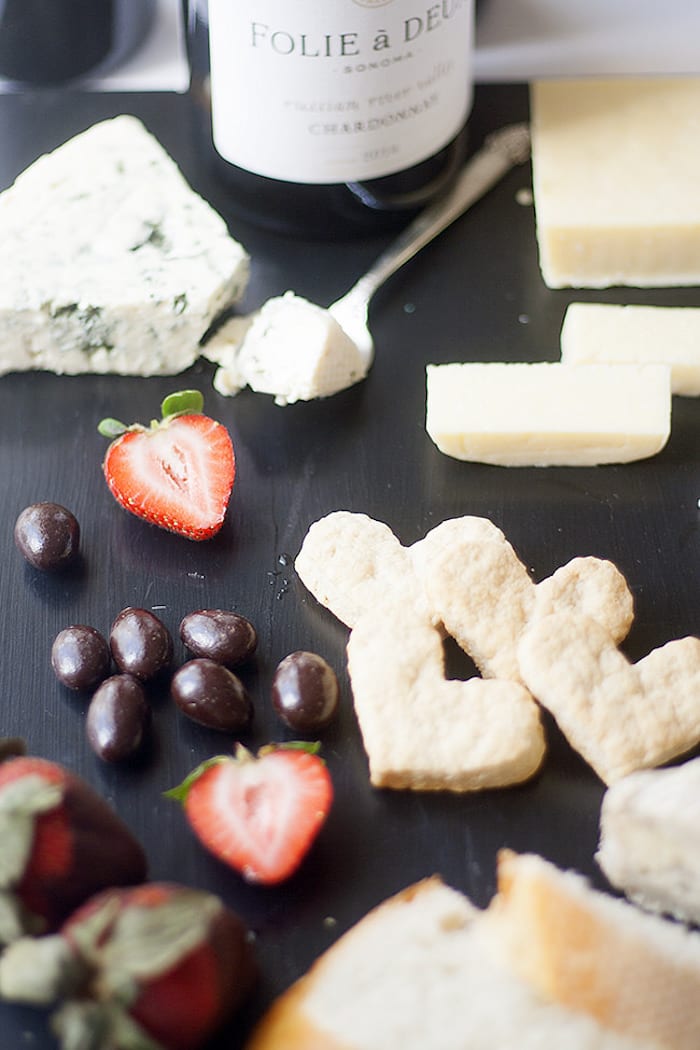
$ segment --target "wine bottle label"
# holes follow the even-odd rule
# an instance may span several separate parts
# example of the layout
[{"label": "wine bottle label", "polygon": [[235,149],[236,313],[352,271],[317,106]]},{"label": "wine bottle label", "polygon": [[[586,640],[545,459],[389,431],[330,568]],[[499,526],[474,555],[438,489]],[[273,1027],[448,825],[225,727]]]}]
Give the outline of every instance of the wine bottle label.
[{"label": "wine bottle label", "polygon": [[471,62],[474,0],[258,0],[209,0],[209,23],[213,138],[216,149],[226,161],[256,174],[290,182],[335,183],[370,179],[406,170],[436,153],[454,137],[468,116],[472,95]]}]

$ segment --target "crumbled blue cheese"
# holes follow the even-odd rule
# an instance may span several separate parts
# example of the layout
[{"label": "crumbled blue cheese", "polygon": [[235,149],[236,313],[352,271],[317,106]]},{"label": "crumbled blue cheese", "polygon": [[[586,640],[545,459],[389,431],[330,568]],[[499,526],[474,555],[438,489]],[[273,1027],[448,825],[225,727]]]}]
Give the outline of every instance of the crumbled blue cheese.
[{"label": "crumbled blue cheese", "polygon": [[200,340],[218,314],[240,298],[248,279],[249,259],[245,249],[230,236],[223,219],[190,188],[172,158],[136,118],[124,115],[96,125],[30,165],[0,197],[0,373],[40,368],[68,375],[86,372],[140,375],[175,374],[189,367],[200,355]]},{"label": "crumbled blue cheese", "polygon": [[234,395],[247,386],[256,391],[274,395],[276,404],[283,405],[329,396],[354,384],[366,376],[369,365],[354,343],[328,311],[288,291],[284,296],[269,299],[256,313],[244,318],[231,318],[202,348],[203,356],[220,365],[214,377],[214,386],[220,394]]}]

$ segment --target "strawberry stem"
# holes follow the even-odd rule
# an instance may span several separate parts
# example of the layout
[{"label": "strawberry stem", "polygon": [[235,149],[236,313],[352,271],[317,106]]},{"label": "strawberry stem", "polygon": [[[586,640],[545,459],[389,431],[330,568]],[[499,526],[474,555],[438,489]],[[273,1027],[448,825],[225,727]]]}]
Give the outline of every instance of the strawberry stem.
[{"label": "strawberry stem", "polygon": [[[187,414],[202,414],[204,402],[203,394],[199,390],[189,389],[170,394],[161,402],[161,420],[152,419],[150,423],[151,430],[157,429],[163,424],[171,421],[179,416]],[[118,438],[130,430],[144,430],[141,424],[134,424],[128,426],[110,416],[100,421],[97,428],[101,435],[111,440]]]},{"label": "strawberry stem", "polygon": [[181,783],[163,793],[163,797],[184,803],[191,787],[209,768],[216,765],[229,762],[243,763],[252,762],[256,759],[277,751],[290,750],[301,750],[313,755],[318,753],[321,746],[320,742],[302,741],[289,741],[266,745],[260,748],[255,756],[241,743],[237,741],[233,757],[225,754],[217,755],[204,761],[194,768]]}]

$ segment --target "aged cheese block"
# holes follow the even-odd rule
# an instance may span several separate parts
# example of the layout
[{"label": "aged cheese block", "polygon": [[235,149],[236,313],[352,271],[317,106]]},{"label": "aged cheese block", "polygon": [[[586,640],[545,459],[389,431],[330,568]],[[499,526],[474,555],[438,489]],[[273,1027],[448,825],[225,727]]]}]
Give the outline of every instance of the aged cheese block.
[{"label": "aged cheese block", "polygon": [[671,368],[671,393],[689,396],[700,396],[700,309],[692,307],[667,307],[586,303],[571,303],[567,309],[561,333],[561,360],[570,364],[613,363],[664,363]]},{"label": "aged cheese block", "polygon": [[551,287],[664,286],[700,284],[700,78],[623,78],[552,80],[534,82],[531,95],[533,184],[541,268],[544,280]]},{"label": "aged cheese block", "polygon": [[579,466],[632,461],[656,454],[668,441],[671,409],[670,370],[664,365],[569,365],[547,362],[531,364],[517,363],[476,363],[428,365],[426,430],[441,452],[459,459],[505,466],[539,466],[560,465]]},{"label": "aged cheese block", "polygon": [[248,277],[248,254],[229,234],[223,219],[190,188],[172,159],[135,117],[122,116],[96,125],[32,164],[0,198],[0,373],[37,368],[63,373],[177,374],[199,357],[199,341],[215,317],[242,294]]}]

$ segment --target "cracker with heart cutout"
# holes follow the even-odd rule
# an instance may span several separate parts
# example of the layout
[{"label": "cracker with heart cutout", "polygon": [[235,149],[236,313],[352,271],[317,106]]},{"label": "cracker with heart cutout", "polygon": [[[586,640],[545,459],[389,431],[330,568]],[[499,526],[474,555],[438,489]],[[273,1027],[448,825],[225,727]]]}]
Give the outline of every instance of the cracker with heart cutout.
[{"label": "cracker with heart cutout", "polygon": [[357,716],[369,762],[371,782],[378,787],[464,792],[522,783],[537,772],[545,756],[545,740],[538,707],[526,689],[519,682],[475,677],[466,681],[446,680],[441,633],[420,608],[400,599],[385,600],[359,619],[350,635],[347,648],[349,673]]},{"label": "cracker with heart cutout", "polygon": [[488,519],[471,516],[445,520],[409,549],[432,613],[443,623],[445,629],[472,658],[483,676],[522,681],[517,654],[519,641],[529,621],[556,610],[582,613],[597,621],[617,643],[625,639],[633,620],[633,599],[624,577],[610,561],[593,557],[575,558],[536,585],[503,533]]},{"label": "cracker with heart cutout", "polygon": [[[387,526],[361,514],[337,511],[311,525],[294,565],[300,579],[316,598],[352,629],[348,643],[348,666],[357,716],[369,762],[371,782],[376,786],[422,790],[470,791],[512,785],[530,778],[539,768],[545,755],[545,741],[537,704],[520,680],[516,656],[518,642],[530,618],[556,604],[598,613],[617,638],[625,635],[632,617],[631,597],[617,569],[596,559],[578,559],[536,587],[501,531],[486,518],[466,517],[444,523],[411,547],[403,547]],[[443,641],[446,628],[489,677],[449,682],[445,676]]]},{"label": "cracker with heart cutout", "polygon": [[607,785],[637,770],[655,767],[687,752],[700,743],[700,638],[687,637],[671,641],[632,664],[600,625],[588,617],[560,611],[532,619],[520,641],[518,655],[523,679],[533,694],[550,711],[571,745],[579,752]]},{"label": "cracker with heart cutout", "polygon": [[355,708],[369,762],[371,784],[380,787],[465,791],[516,784],[530,778],[541,765],[546,748],[538,707],[522,684],[512,681],[449,681],[445,678],[443,635],[437,615],[432,612],[413,564],[410,548],[403,547],[387,526],[364,515],[339,510],[311,525],[295,563],[297,574],[316,599],[352,629],[346,650]]}]

